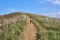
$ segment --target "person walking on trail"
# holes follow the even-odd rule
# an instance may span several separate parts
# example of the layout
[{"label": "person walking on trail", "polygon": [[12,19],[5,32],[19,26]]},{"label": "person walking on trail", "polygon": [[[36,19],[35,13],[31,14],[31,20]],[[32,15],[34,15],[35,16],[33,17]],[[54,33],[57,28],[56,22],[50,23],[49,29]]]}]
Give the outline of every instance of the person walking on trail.
[{"label": "person walking on trail", "polygon": [[30,16],[30,25],[32,22],[32,18]]}]

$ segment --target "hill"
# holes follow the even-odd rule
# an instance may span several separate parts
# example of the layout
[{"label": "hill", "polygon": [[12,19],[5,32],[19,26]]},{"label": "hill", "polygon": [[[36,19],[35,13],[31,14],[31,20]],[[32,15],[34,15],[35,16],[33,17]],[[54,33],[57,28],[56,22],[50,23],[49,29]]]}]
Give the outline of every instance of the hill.
[{"label": "hill", "polygon": [[32,17],[33,21],[34,24],[37,30],[37,40],[39,39],[44,40],[60,40],[60,20],[58,19],[45,16],[38,15],[30,14],[26,14],[30,17]]},{"label": "hill", "polygon": [[26,21],[26,15],[19,12],[14,13],[8,14],[1,16],[0,17],[0,40],[23,40],[21,39],[22,37],[22,33],[24,29],[24,27],[26,24],[25,19]]},{"label": "hill", "polygon": [[[43,15],[29,14],[29,13],[15,12],[15,13],[6,14],[6,15],[0,16],[0,40],[26,40],[27,39],[27,40],[32,40],[32,39],[29,39],[31,37],[37,40],[60,40],[60,19],[56,19],[56,18],[51,18],[52,17],[42,16]],[[29,17],[32,17],[33,20],[32,20],[32,24],[29,23]],[[32,36],[34,33],[35,37]],[[26,35],[29,37],[26,37]],[[26,32],[27,34],[25,34]],[[27,16],[28,16],[28,17]],[[28,18],[28,19],[27,19]],[[33,25],[33,26],[32,26]],[[35,30],[35,31],[34,31]],[[35,32],[36,32],[36,33]],[[24,37],[25,37],[25,38]],[[28,39],[27,38],[28,38]]]}]

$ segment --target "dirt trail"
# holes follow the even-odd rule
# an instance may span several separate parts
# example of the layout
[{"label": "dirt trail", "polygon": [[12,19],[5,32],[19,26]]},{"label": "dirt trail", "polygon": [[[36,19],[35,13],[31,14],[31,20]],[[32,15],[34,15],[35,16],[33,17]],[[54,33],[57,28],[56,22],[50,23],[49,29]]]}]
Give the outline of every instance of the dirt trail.
[{"label": "dirt trail", "polygon": [[30,24],[29,20],[31,19],[27,16],[27,21],[26,19],[27,25],[25,27],[24,34],[23,32],[24,38],[24,40],[36,40],[36,30],[33,23]]}]

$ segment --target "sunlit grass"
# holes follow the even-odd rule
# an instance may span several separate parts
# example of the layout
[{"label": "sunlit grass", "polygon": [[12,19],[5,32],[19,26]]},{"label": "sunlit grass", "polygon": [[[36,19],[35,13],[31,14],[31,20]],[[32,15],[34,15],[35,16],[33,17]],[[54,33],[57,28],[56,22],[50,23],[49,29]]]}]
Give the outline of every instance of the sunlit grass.
[{"label": "sunlit grass", "polygon": [[[41,40],[47,40],[48,39],[48,40],[60,40],[59,36],[60,37],[60,20],[57,19],[54,19],[54,18],[44,17],[44,16],[39,16],[39,15],[31,15],[31,14],[27,14],[29,16],[32,17],[33,21],[37,21],[32,23],[34,23],[37,30],[37,33],[38,35],[37,35],[37,40],[40,38]],[[39,25],[36,25],[38,23]],[[48,20],[46,18],[48,18]],[[42,27],[42,29],[40,27]],[[38,26],[41,25],[41,26]],[[47,30],[47,31],[46,31]],[[42,32],[41,31],[42,31]],[[44,32],[45,31],[45,32]],[[40,36],[39,36],[40,35]]]},{"label": "sunlit grass", "polygon": [[[14,22],[15,23],[11,22],[8,24],[5,23],[5,25],[1,19],[2,22],[0,23],[3,24],[0,28],[0,40],[23,40],[23,36],[22,32],[23,32],[26,24],[26,20],[23,20],[24,17],[19,13],[14,14],[16,13],[5,15],[2,17],[6,18],[7,18],[8,21],[10,17],[10,19],[17,17],[17,18],[16,19],[18,18],[18,21]],[[19,18],[18,17],[17,16],[18,14]],[[20,17],[21,16],[23,17]],[[2,18],[2,19],[3,19],[4,18]],[[22,20],[19,20],[20,19]],[[1,29],[1,27],[2,27],[2,28]]]}]

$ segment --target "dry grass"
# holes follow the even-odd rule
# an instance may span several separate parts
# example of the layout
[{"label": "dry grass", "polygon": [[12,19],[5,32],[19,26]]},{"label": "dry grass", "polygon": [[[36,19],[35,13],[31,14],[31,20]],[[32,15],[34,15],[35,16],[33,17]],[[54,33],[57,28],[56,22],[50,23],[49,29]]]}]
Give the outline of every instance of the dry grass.
[{"label": "dry grass", "polygon": [[[11,13],[13,14],[9,14],[1,16],[0,20],[1,18],[0,23],[0,40],[22,40],[23,39],[22,36],[23,36],[22,33],[24,30],[26,23],[25,21],[27,21],[23,18],[25,18],[25,14],[19,13]],[[23,17],[23,15],[24,15],[24,16]],[[3,19],[4,19],[4,20],[3,21]]]},{"label": "dry grass", "polygon": [[[60,40],[59,36],[60,38],[60,20],[55,18],[52,18],[44,16],[31,14],[26,14],[31,17],[32,17],[33,21],[33,22],[35,25],[37,29],[37,34],[40,34],[36,37],[39,38],[37,40],[39,39],[44,40]],[[34,23],[34,21],[35,21],[35,22]],[[40,36],[39,37],[39,35],[40,35]]]}]

